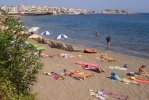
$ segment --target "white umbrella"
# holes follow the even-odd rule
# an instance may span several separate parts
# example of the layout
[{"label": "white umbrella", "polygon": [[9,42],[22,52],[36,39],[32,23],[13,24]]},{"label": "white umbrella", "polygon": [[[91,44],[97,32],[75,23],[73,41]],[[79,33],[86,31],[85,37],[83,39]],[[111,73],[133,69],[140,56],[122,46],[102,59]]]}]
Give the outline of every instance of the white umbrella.
[{"label": "white umbrella", "polygon": [[59,34],[61,35],[58,35],[56,39],[64,39],[69,37],[64,34]]},{"label": "white umbrella", "polygon": [[49,35],[53,34],[53,32],[45,31],[40,34],[42,35]]},{"label": "white umbrella", "polygon": [[35,32],[39,30],[39,27],[33,27],[28,30],[30,32]]}]

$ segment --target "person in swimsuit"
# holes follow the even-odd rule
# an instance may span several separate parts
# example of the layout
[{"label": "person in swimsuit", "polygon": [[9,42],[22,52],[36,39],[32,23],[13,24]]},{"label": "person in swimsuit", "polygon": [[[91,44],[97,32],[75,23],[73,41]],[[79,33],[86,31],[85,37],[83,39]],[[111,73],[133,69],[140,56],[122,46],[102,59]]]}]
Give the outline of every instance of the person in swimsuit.
[{"label": "person in swimsuit", "polygon": [[96,32],[96,37],[99,37],[99,32]]},{"label": "person in swimsuit", "polygon": [[107,49],[109,49],[110,43],[110,41],[111,39],[109,35],[106,37],[107,45]]},{"label": "person in swimsuit", "polygon": [[148,76],[149,78],[149,74],[145,71],[145,67],[147,66],[143,65],[139,68],[139,74],[146,76]]}]

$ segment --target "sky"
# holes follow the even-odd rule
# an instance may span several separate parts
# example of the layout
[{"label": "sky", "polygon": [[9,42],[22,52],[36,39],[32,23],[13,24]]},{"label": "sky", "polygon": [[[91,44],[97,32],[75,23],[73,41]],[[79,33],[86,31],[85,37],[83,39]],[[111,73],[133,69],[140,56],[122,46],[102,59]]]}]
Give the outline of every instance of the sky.
[{"label": "sky", "polygon": [[101,10],[110,9],[115,10],[113,9],[127,10],[133,12],[148,12],[149,14],[149,0],[0,0],[0,5],[15,5],[19,4],[32,5],[45,5],[61,7],[70,8],[82,8],[90,10],[101,11]]}]

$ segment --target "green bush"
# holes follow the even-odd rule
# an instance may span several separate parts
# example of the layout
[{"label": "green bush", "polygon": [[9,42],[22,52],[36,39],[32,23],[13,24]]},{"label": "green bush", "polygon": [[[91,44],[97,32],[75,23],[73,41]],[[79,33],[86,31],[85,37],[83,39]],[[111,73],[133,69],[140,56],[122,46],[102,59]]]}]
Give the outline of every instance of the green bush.
[{"label": "green bush", "polygon": [[[24,37],[21,33],[23,31],[25,31],[23,24],[20,20],[5,16],[5,18],[3,21],[3,25],[8,28],[1,30],[0,28],[0,80],[1,84],[0,89],[0,100],[3,98],[2,100],[17,100],[15,99],[22,100],[33,100],[35,99],[35,95],[31,94],[31,86],[36,80],[36,76],[41,68],[42,65],[38,56],[33,54],[34,50],[33,49],[29,47],[25,47],[23,44],[26,42],[27,38],[28,37]],[[2,79],[5,79],[5,81],[2,81]]]}]

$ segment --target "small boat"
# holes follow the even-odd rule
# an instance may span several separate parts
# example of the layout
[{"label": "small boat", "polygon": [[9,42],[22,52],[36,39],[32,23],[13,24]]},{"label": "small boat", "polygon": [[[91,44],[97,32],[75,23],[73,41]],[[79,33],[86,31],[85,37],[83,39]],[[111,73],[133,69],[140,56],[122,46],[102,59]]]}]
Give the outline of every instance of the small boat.
[{"label": "small boat", "polygon": [[93,49],[84,49],[84,53],[97,53],[97,51]]}]

